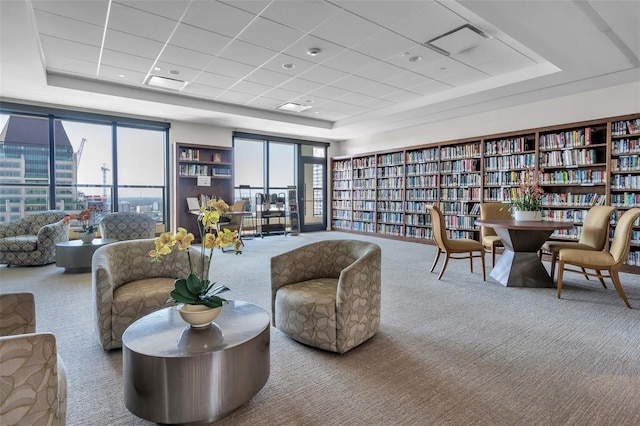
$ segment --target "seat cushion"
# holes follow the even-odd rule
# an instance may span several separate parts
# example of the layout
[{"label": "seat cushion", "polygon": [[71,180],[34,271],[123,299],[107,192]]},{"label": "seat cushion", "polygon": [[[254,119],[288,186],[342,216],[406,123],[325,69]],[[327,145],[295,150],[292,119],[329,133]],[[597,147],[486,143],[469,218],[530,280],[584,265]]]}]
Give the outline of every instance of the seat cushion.
[{"label": "seat cushion", "polygon": [[482,243],[471,239],[448,239],[447,244],[448,248],[453,252],[483,251],[484,247]]},{"label": "seat cushion", "polygon": [[613,257],[609,252],[603,251],[572,249],[561,249],[558,256],[559,260],[580,265],[588,265],[593,268],[602,267],[603,269],[611,266],[616,263]]},{"label": "seat cushion", "polygon": [[7,237],[0,239],[0,251],[23,252],[36,250],[37,244],[37,235],[20,235],[18,236]]},{"label": "seat cushion", "polygon": [[112,338],[114,342],[114,347],[121,347],[121,338],[126,328],[136,320],[148,314],[167,306],[167,302],[174,287],[175,278],[168,278],[161,277],[140,280],[125,284],[117,288],[113,293],[112,316]]},{"label": "seat cushion", "polygon": [[279,288],[276,294],[274,314],[276,327],[292,338],[302,343],[330,351],[336,351],[337,344],[336,315],[336,297],[338,280],[333,278],[321,278],[288,285]]},{"label": "seat cushion", "polygon": [[482,241],[483,245],[488,247],[501,246],[503,245],[501,238],[496,235],[490,235],[482,237]]},{"label": "seat cushion", "polygon": [[542,251],[550,253],[558,252],[562,249],[589,250],[594,250],[594,248],[588,245],[579,243],[576,241],[548,241],[543,244],[541,249]]}]

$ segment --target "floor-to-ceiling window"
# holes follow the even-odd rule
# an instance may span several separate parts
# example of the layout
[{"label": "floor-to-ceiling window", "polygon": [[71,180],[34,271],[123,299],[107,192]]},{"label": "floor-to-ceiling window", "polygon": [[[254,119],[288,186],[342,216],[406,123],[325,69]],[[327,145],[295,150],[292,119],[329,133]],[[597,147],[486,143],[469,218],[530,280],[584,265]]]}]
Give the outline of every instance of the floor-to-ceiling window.
[{"label": "floor-to-ceiling window", "polygon": [[135,211],[145,213],[166,224],[168,192],[168,124],[147,121],[10,104],[3,104],[0,113],[0,222],[10,222],[33,212],[59,208],[70,213],[94,206],[104,213],[115,211]]}]

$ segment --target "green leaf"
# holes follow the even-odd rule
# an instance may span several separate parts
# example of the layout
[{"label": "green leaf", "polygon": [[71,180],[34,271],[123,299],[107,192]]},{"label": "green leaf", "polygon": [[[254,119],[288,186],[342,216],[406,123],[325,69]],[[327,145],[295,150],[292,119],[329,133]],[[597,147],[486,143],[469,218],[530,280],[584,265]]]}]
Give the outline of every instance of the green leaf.
[{"label": "green leaf", "polygon": [[209,296],[209,297],[201,299],[200,303],[210,308],[214,308],[222,306],[223,304],[226,300],[217,296]]},{"label": "green leaf", "polygon": [[198,295],[202,294],[203,288],[202,284],[199,278],[194,274],[189,274],[187,278],[186,279],[186,286],[189,292],[194,295]]},{"label": "green leaf", "polygon": [[180,303],[190,304],[194,304],[198,301],[197,300],[196,298],[190,295],[191,296],[186,297],[179,293],[174,289],[175,290],[172,290],[170,294],[173,300]]},{"label": "green leaf", "polygon": [[184,300],[180,300],[179,301],[186,303],[192,303],[198,300],[198,294],[193,294],[195,293],[190,292],[187,284],[187,280],[183,279],[177,279],[174,284],[174,290],[172,290],[171,294],[174,299],[179,300],[174,296],[174,294],[177,295],[182,299],[187,299],[191,302],[184,302]]}]

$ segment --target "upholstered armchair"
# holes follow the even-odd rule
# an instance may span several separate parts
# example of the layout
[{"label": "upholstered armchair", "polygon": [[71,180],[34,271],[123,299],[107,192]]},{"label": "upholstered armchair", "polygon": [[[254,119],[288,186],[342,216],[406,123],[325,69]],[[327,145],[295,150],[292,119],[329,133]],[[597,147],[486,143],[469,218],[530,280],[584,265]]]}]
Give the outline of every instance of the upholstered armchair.
[{"label": "upholstered armchair", "polygon": [[343,354],[377,334],[380,322],[381,292],[381,249],[377,244],[354,240],[329,240],[309,244],[271,258],[271,273],[273,325],[296,341],[318,348]]},{"label": "upholstered armchair", "polygon": [[99,223],[100,231],[102,238],[118,240],[118,241],[154,238],[156,233],[156,221],[148,215],[143,213],[127,212],[116,212],[105,215]]},{"label": "upholstered armchair", "polygon": [[[175,250],[163,257],[161,262],[153,262],[149,254],[155,247],[154,239],[145,239],[116,242],[99,248],[94,254],[92,260],[92,299],[95,329],[100,344],[105,351],[122,347],[121,337],[125,329],[138,318],[158,310],[166,306],[176,278],[185,277],[191,272],[186,250]],[[193,273],[199,273],[199,262],[193,262]]]},{"label": "upholstered armchair", "polygon": [[32,214],[6,224],[0,224],[0,264],[30,266],[50,264],[56,262],[56,243],[69,240],[69,223],[65,223],[63,219],[67,214],[62,211],[46,211]]},{"label": "upholstered armchair", "polygon": [[64,425],[66,420],[67,390],[67,382],[64,364],[57,354],[56,339],[52,333],[36,333],[36,321],[34,295],[29,293],[0,294],[0,422],[5,425]]}]

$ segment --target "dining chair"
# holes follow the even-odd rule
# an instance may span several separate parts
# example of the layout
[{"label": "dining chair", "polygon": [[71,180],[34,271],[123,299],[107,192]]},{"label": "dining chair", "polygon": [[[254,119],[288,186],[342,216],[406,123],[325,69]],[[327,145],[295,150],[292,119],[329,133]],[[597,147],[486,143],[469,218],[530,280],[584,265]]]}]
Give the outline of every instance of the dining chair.
[{"label": "dining chair", "polygon": [[[238,236],[242,246],[244,246],[242,239],[243,226],[244,216],[240,214],[230,215],[230,218],[228,222],[220,222],[219,227],[220,230],[228,229],[231,231],[238,231]],[[247,204],[247,200],[238,200],[230,207],[230,211],[237,213],[244,212]]]},{"label": "dining chair", "polygon": [[[574,272],[598,278],[603,282],[603,278],[610,278],[623,301],[627,307],[631,307],[622,287],[619,276],[619,271],[629,254],[632,234],[634,223],[640,215],[640,208],[633,208],[623,213],[615,227],[614,236],[608,251],[596,250],[587,250],[564,248],[559,251],[558,257],[559,263],[557,287],[557,297],[561,298],[564,271]],[[574,266],[580,268],[580,270],[567,267]],[[586,268],[595,272],[586,272]]]},{"label": "dining chair", "polygon": [[[600,251],[604,249],[609,236],[609,226],[610,218],[616,207],[606,206],[594,206],[589,209],[584,220],[582,232],[578,241],[558,241],[548,240],[542,247],[540,251],[540,257],[542,257],[542,253],[547,251],[551,256],[551,278],[554,279],[555,275],[555,269],[559,251],[562,249],[587,250],[593,250]],[[600,278],[601,285],[606,288],[604,281]]]},{"label": "dining chair", "polygon": [[[512,218],[509,206],[506,204],[495,202],[490,203],[480,203],[480,219],[512,219]],[[486,226],[481,226],[481,239],[485,252],[492,254],[492,266],[495,266],[496,250],[497,248],[504,247],[502,241],[493,228]]]},{"label": "dining chair", "polygon": [[447,266],[449,259],[469,259],[470,265],[470,270],[473,274],[473,259],[477,257],[481,259],[483,281],[486,281],[485,260],[485,252],[483,244],[476,240],[464,238],[456,239],[448,239],[446,232],[446,227],[443,215],[437,206],[433,205],[427,205],[427,209],[429,210],[431,217],[433,236],[437,246],[437,252],[436,257],[430,271],[432,273],[440,257],[441,253],[445,253],[445,258],[440,272],[438,278],[440,280]]}]

